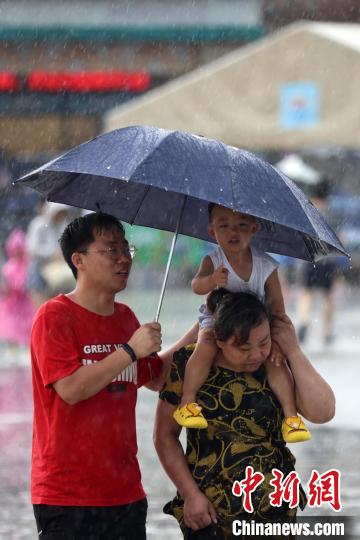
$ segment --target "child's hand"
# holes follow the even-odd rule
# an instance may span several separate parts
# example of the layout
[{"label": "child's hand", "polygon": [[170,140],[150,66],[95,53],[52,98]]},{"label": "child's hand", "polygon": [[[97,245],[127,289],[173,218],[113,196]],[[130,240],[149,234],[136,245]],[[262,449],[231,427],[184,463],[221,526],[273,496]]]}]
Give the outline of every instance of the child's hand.
[{"label": "child's hand", "polygon": [[270,362],[274,363],[276,367],[278,367],[287,360],[283,353],[280,347],[276,341],[272,341],[270,354],[269,357]]},{"label": "child's hand", "polygon": [[226,287],[228,282],[228,275],[229,271],[222,265],[221,265],[213,272],[212,276],[214,283],[215,286],[222,287]]}]

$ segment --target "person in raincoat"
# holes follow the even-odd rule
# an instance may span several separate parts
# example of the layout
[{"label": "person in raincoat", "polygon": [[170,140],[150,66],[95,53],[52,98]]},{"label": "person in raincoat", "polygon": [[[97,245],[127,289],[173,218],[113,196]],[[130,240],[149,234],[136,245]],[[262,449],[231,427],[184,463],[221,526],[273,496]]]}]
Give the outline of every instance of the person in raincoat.
[{"label": "person in raincoat", "polygon": [[8,258],[1,270],[0,295],[0,341],[1,341],[13,347],[28,346],[30,339],[30,332],[35,310],[32,300],[27,290],[26,283],[28,267],[28,261],[25,242],[25,233],[20,229],[16,228],[10,234],[5,244],[5,252]]}]

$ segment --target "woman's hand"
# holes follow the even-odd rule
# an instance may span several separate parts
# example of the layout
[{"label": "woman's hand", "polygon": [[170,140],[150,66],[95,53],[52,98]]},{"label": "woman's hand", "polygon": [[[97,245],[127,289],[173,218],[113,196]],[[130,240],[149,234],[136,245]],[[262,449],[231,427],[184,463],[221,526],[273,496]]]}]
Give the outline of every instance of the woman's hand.
[{"label": "woman's hand", "polygon": [[217,523],[216,514],[215,510],[212,504],[209,500],[200,490],[196,490],[186,497],[184,499],[184,519],[185,525],[195,531],[206,527],[212,523]]},{"label": "woman's hand", "polygon": [[274,318],[271,325],[271,334],[272,338],[276,341],[284,355],[288,357],[292,354],[300,349],[298,341],[296,335],[295,329],[289,317],[285,314],[280,314],[275,317]]}]

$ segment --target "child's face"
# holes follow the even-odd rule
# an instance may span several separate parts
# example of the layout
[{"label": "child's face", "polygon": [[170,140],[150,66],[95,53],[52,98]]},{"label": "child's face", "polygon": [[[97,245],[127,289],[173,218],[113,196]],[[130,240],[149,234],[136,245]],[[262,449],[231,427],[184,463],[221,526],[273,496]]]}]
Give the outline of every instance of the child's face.
[{"label": "child's face", "polygon": [[215,206],[212,211],[212,219],[208,229],[209,235],[216,239],[218,245],[223,249],[225,253],[238,253],[247,249],[250,243],[252,236],[258,231],[259,226],[255,218],[232,210],[221,206]]}]

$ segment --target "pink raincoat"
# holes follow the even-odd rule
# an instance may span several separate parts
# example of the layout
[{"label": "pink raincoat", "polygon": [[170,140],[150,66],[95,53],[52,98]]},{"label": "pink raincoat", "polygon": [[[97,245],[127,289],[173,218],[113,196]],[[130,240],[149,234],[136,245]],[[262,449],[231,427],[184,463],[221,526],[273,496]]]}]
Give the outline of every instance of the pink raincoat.
[{"label": "pink raincoat", "polygon": [[8,258],[1,270],[0,303],[0,341],[18,345],[29,345],[31,327],[35,310],[31,299],[26,288],[26,283],[28,264],[25,247],[25,236],[22,230],[18,229],[14,229],[10,234],[5,245],[5,252]]}]

